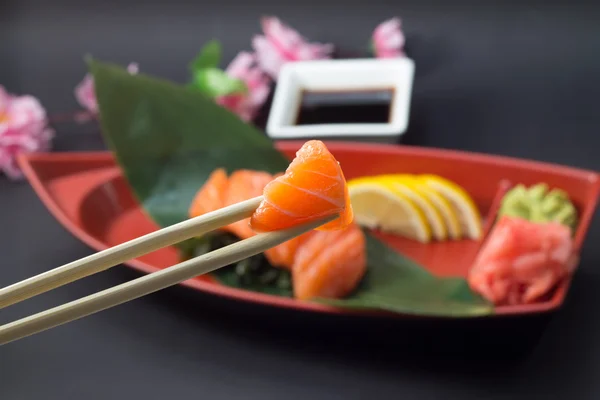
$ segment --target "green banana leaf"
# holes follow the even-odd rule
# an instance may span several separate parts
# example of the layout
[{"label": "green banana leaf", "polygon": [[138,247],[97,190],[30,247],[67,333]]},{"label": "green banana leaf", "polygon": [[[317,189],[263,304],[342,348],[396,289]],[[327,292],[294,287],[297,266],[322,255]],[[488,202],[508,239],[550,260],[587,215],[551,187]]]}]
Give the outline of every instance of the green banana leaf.
[{"label": "green banana leaf", "polygon": [[464,278],[438,278],[413,261],[403,256],[367,232],[365,232],[368,261],[368,267],[366,275],[357,289],[348,298],[337,300],[318,300],[332,305],[357,308],[372,308],[412,315],[451,316],[478,316],[493,313],[493,307],[478,295],[471,291]]},{"label": "green banana leaf", "polygon": [[94,79],[103,133],[135,195],[150,216],[161,226],[167,226],[184,220],[193,197],[212,171],[218,167],[223,167],[229,172],[243,168],[252,168],[273,173],[285,170],[289,161],[274,148],[271,141],[259,131],[246,123],[199,91],[152,78],[142,74],[132,80],[123,74],[122,68],[90,61],[91,69]]},{"label": "green banana leaf", "polygon": [[[268,171],[272,173],[284,171],[289,161],[274,148],[272,143],[262,132],[240,120],[237,116],[214,103],[212,99],[195,90],[142,74],[131,75],[119,66],[88,60],[94,78],[103,134],[135,195],[149,216],[161,226],[167,226],[186,219],[189,206],[195,194],[215,168],[223,167],[229,172],[242,168]],[[462,317],[493,314],[493,306],[472,291],[463,278],[439,278],[432,275],[425,269],[392,249],[367,233],[368,271],[358,288],[348,298],[336,300],[315,300],[343,307],[377,309],[411,314]],[[277,291],[270,287],[252,287],[254,291],[289,296],[289,291]],[[235,279],[228,279],[228,271],[216,273],[224,284],[236,286]]]}]

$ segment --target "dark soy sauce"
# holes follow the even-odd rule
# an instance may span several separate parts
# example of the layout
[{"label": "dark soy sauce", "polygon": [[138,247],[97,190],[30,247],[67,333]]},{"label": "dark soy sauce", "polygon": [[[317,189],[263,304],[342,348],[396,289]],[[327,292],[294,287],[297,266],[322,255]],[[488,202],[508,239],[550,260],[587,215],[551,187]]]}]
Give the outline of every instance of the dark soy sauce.
[{"label": "dark soy sauce", "polygon": [[323,124],[364,123],[389,123],[391,116],[391,110],[394,94],[394,89],[367,89],[363,90],[319,91],[302,90],[301,95],[301,100],[295,124],[300,125]]}]

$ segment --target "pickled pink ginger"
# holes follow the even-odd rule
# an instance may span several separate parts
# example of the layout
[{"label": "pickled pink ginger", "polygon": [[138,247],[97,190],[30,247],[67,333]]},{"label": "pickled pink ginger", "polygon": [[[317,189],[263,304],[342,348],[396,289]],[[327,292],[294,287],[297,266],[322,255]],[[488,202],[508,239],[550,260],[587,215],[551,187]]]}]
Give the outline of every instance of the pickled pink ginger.
[{"label": "pickled pink ginger", "polygon": [[476,291],[496,305],[511,305],[535,302],[548,293],[561,280],[570,274],[575,264],[574,248],[570,228],[558,223],[536,223],[516,217],[503,216],[499,219],[477,257],[468,277],[468,281],[472,289]]}]

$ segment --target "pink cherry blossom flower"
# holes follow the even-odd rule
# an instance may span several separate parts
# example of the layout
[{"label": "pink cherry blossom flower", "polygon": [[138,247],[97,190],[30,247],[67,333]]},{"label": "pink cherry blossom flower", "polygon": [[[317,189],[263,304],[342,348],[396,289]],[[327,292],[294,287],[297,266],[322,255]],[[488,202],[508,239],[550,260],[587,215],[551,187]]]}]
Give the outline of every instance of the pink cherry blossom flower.
[{"label": "pink cherry blossom flower", "polygon": [[282,23],[277,17],[263,17],[261,23],[264,35],[258,35],[253,38],[252,44],[258,58],[258,61],[262,69],[274,79],[277,79],[280,70],[283,64],[287,62],[326,59],[330,58],[330,54],[333,50],[333,44],[310,43],[296,31]]},{"label": "pink cherry blossom flower", "polygon": [[392,58],[404,56],[403,48],[405,43],[405,38],[401,28],[401,22],[399,18],[393,18],[378,25],[373,34],[372,39],[372,43],[375,55],[378,58]]},{"label": "pink cherry blossom flower", "polygon": [[54,131],[49,128],[45,110],[37,99],[30,95],[17,96],[7,93],[4,87],[0,86],[0,171],[12,179],[19,179],[23,176],[17,162],[17,156],[22,153],[40,152],[49,150],[51,142],[54,136]]},{"label": "pink cherry blossom flower", "polygon": [[257,59],[256,55],[248,52],[240,52],[232,61],[225,71],[230,77],[242,80],[246,85],[247,89],[246,93],[222,96],[217,99],[217,103],[225,107],[236,114],[243,120],[247,122],[252,120],[269,95],[270,89],[270,80],[257,65]]},{"label": "pink cherry blossom flower", "polygon": [[[76,86],[75,91],[75,96],[82,107],[86,108],[90,113],[94,114],[98,114],[98,107],[97,100],[95,95],[95,91],[94,82],[92,75],[88,73],[80,83]],[[139,69],[137,64],[134,63],[130,63],[127,69],[130,74],[137,74]]]}]

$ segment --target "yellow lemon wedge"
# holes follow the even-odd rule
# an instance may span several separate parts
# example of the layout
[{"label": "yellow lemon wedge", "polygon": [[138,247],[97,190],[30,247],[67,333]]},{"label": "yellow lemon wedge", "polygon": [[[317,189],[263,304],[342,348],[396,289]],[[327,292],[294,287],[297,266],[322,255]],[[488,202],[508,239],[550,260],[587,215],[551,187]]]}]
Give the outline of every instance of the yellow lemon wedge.
[{"label": "yellow lemon wedge", "polygon": [[418,192],[428,199],[431,204],[433,204],[438,211],[444,223],[449,238],[455,240],[461,239],[463,235],[463,231],[461,227],[460,220],[449,201],[435,190],[413,175],[396,175],[398,181],[407,186],[413,190]]},{"label": "yellow lemon wedge", "polygon": [[426,186],[432,189],[449,202],[452,208],[454,213],[458,218],[464,236],[476,240],[482,237],[482,220],[478,209],[475,203],[466,190],[457,184],[447,179],[434,175],[421,175],[416,178]]},{"label": "yellow lemon wedge", "polygon": [[431,230],[423,213],[409,198],[390,184],[381,181],[374,177],[354,179],[348,182],[349,193],[356,223],[369,228],[377,228],[384,232],[400,235],[424,243],[430,242],[432,237]]},{"label": "yellow lemon wedge", "polygon": [[448,239],[448,230],[441,213],[435,205],[422,190],[417,187],[417,185],[408,185],[403,183],[403,179],[406,180],[409,175],[382,175],[377,179],[391,185],[397,190],[407,197],[421,210],[427,221],[427,222],[431,229],[433,238],[440,241]]}]

